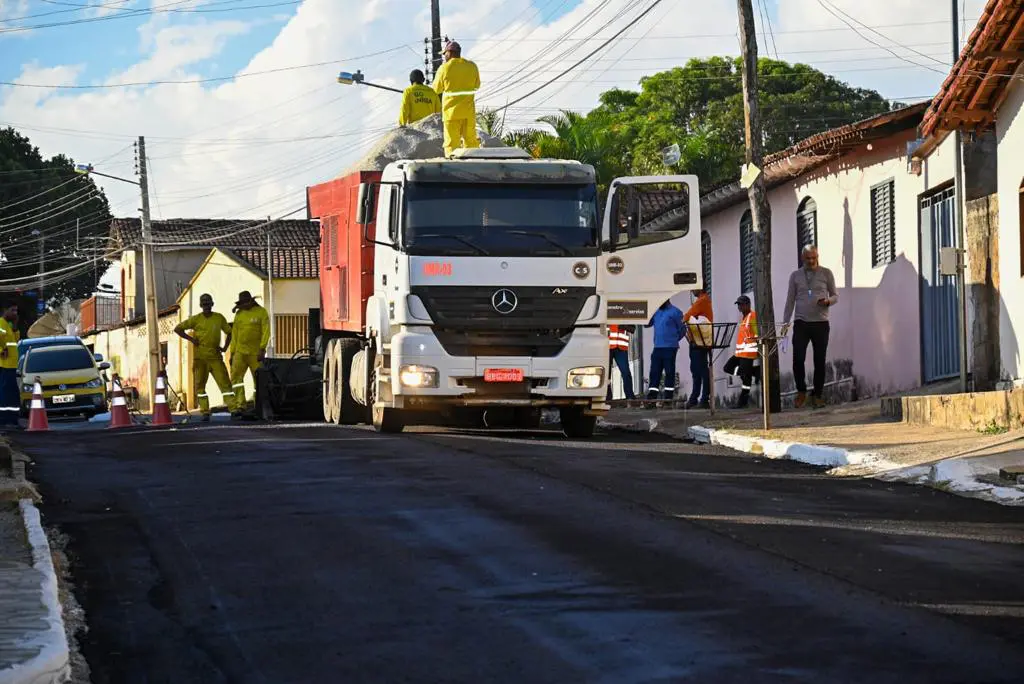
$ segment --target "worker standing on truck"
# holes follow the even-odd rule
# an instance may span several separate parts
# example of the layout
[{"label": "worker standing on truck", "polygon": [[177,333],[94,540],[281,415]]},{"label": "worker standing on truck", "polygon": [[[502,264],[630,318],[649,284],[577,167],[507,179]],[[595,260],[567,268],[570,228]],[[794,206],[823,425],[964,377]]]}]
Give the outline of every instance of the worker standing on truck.
[{"label": "worker standing on truck", "polygon": [[[19,428],[20,398],[20,390],[17,379],[17,370],[19,358],[18,345],[20,337],[18,326],[18,309],[16,305],[10,305],[4,309],[3,315],[0,319],[0,428]],[[26,378],[22,381],[26,383],[32,382],[32,378]]]},{"label": "worker standing on truck", "polygon": [[[203,422],[209,422],[211,414],[210,402],[206,389],[211,374],[223,396],[225,404],[231,411],[235,408],[235,395],[222,354],[230,346],[232,338],[232,328],[222,314],[213,312],[214,300],[210,294],[201,294],[200,301],[201,313],[194,315],[178,324],[174,330],[177,335],[193,344],[192,372],[194,400],[198,404]],[[227,335],[224,346],[221,346],[222,332]]]},{"label": "worker standing on truck", "polygon": [[442,111],[444,134],[444,156],[449,157],[456,148],[477,148],[481,145],[476,132],[475,92],[480,88],[479,72],[476,64],[461,57],[461,46],[456,41],[448,41],[444,47],[444,56],[445,62],[438,70],[434,80],[433,87],[437,94],[443,96]]},{"label": "worker standing on truck", "polygon": [[265,358],[270,336],[270,321],[266,309],[258,305],[249,291],[241,291],[233,310],[236,314],[232,326],[230,369],[232,389],[235,393],[235,409],[232,415],[239,416],[247,406],[244,381],[247,370],[251,371],[255,382],[255,372]]},{"label": "worker standing on truck", "polygon": [[421,70],[415,69],[410,74],[410,86],[404,90],[399,119],[399,126],[406,126],[441,111],[441,103],[438,94],[429,86],[425,85],[425,76]]}]

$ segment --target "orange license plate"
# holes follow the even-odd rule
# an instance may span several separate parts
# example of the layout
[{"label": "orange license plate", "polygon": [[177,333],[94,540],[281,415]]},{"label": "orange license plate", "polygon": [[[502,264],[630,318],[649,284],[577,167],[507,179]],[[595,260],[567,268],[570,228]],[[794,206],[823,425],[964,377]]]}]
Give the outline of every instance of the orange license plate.
[{"label": "orange license plate", "polygon": [[524,379],[524,373],[522,369],[486,369],[484,373],[484,378],[485,382],[522,382]]}]

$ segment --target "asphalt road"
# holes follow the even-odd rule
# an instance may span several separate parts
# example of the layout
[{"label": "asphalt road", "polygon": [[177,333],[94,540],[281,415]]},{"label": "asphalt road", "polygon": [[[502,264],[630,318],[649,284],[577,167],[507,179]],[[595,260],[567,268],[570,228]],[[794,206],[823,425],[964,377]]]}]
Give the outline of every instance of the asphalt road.
[{"label": "asphalt road", "polygon": [[43,491],[45,520],[69,534],[74,576],[90,629],[82,644],[95,682],[240,682],[251,683],[530,682],[829,682],[1019,682],[1024,680],[1024,511],[908,486],[829,478],[809,467],[648,438],[605,435],[587,445],[551,434],[427,432],[388,437],[352,427],[216,425],[199,428],[113,433],[86,427],[18,438],[35,461],[28,471]]}]

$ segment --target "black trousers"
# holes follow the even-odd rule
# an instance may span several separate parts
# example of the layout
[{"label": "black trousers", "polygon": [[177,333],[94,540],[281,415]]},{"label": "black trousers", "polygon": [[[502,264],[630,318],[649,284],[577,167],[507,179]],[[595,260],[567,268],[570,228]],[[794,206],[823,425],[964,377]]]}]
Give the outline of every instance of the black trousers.
[{"label": "black trousers", "polygon": [[795,384],[798,392],[806,392],[805,363],[808,345],[813,346],[813,361],[814,367],[812,396],[818,397],[822,396],[825,381],[827,350],[830,333],[830,322],[807,322],[798,320],[794,322],[793,333],[793,371]]}]

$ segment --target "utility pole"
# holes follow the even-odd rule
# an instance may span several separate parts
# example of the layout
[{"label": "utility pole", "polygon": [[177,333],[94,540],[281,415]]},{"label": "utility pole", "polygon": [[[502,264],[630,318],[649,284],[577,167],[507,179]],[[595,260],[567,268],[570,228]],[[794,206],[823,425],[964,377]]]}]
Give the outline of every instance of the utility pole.
[{"label": "utility pole", "polygon": [[45,310],[44,288],[45,282],[45,235],[40,232],[39,243],[39,272],[37,313],[41,315]]},{"label": "utility pole", "polygon": [[[759,331],[762,335],[775,337],[775,324],[771,275],[771,209],[768,202],[763,170],[763,139],[758,100],[758,60],[755,23],[751,0],[738,0],[740,38],[743,61],[742,80],[745,117],[746,158],[748,173],[757,173],[747,189],[751,210],[754,257],[754,297]],[[765,400],[771,413],[781,411],[778,354],[773,353],[762,359]]]},{"label": "utility pole", "polygon": [[431,8],[431,79],[436,74],[442,63],[440,17],[439,0],[430,0]]},{"label": "utility pole", "polygon": [[[954,132],[955,156],[955,190],[957,241],[958,256],[957,261],[957,296],[959,300],[958,313],[958,334],[960,369],[960,392],[964,393],[968,392],[967,316],[966,285],[966,247],[964,219],[964,206],[965,202],[962,151],[963,143],[961,130],[959,124]],[[959,36],[958,0],[952,0],[952,64],[956,64],[960,55]]]},{"label": "utility pole", "polygon": [[266,233],[267,241],[267,269],[268,279],[267,292],[268,316],[270,327],[270,333],[267,356],[272,356],[276,347],[276,324],[274,316],[273,281],[273,258],[271,238],[271,217],[268,216]]},{"label": "utility pole", "polygon": [[143,279],[145,306],[145,318],[149,351],[149,409],[151,413],[154,409],[156,378],[161,365],[158,320],[153,251],[153,246],[148,185],[147,163],[144,136],[139,136],[137,145],[138,153],[139,183],[142,203],[141,212],[142,233]]}]

